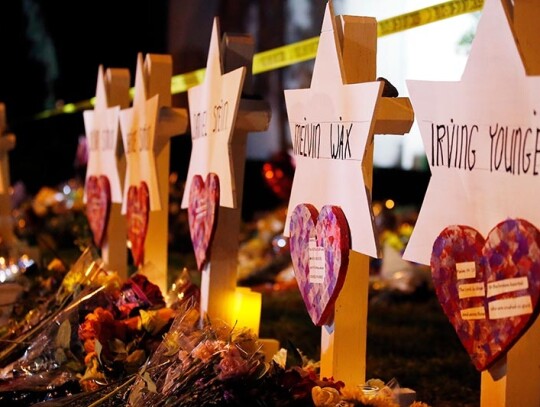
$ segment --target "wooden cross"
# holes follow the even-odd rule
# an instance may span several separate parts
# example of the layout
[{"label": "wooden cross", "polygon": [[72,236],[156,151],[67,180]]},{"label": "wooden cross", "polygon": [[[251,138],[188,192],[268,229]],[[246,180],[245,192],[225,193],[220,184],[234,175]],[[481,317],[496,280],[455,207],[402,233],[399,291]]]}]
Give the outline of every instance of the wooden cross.
[{"label": "wooden cross", "polygon": [[[238,238],[240,230],[246,143],[248,132],[266,131],[270,120],[270,109],[265,101],[238,98],[240,91],[249,89],[251,85],[251,68],[254,44],[250,36],[224,36],[220,52],[218,22],[215,18],[209,53],[206,74],[203,84],[189,90],[193,147],[188,176],[182,207],[187,208],[191,177],[198,173],[204,178],[210,172],[218,173],[220,185],[220,201],[215,234],[210,244],[210,255],[202,269],[201,286],[201,314],[233,324],[239,243]],[[216,106],[225,104],[229,107],[227,121],[222,131],[211,132],[212,120],[206,120],[208,131],[198,135],[193,115],[200,115],[206,117],[204,112],[212,112]],[[245,75],[240,81],[236,75]],[[238,69],[247,70],[247,75]]]},{"label": "wooden cross", "polygon": [[285,90],[290,129],[297,164],[290,199],[285,233],[290,235],[291,254],[297,282],[312,321],[322,326],[321,345],[321,377],[333,377],[350,385],[359,385],[365,383],[365,367],[368,287],[369,279],[369,256],[379,256],[378,244],[374,228],[371,203],[373,160],[373,133],[402,134],[410,129],[413,119],[413,114],[408,98],[390,99],[382,97],[382,83],[375,82],[376,63],[377,24],[373,18],[353,17],[335,18],[329,1],[325,14],[310,89]]},{"label": "wooden cross", "polygon": [[[321,348],[321,377],[333,377],[344,382],[348,385],[362,385],[365,381],[367,324],[370,256],[350,250],[349,266],[344,285],[335,305],[334,320],[332,326],[326,326],[322,329]],[[339,16],[335,18],[337,25],[343,33],[341,40],[343,61],[346,83],[356,83],[369,82],[376,79],[377,25],[376,19],[367,17]],[[375,113],[374,134],[387,134],[402,135],[409,131],[415,118],[409,99],[404,97],[396,98],[380,97]],[[364,183],[371,197],[373,169],[373,138],[366,150],[363,162]]]},{"label": "wooden cross", "polygon": [[10,182],[9,161],[8,152],[15,147],[16,139],[15,135],[11,133],[6,134],[6,117],[5,104],[0,102],[0,237],[2,241],[8,248],[12,248],[16,240],[13,230],[12,212],[10,191]]},{"label": "wooden cross", "polygon": [[[537,387],[540,382],[540,357],[538,353],[538,344],[540,344],[540,321],[538,317],[533,324],[510,350],[503,359],[494,366],[481,374],[481,407],[540,406],[540,392]],[[512,3],[505,0],[497,0],[502,2],[516,40],[527,75],[540,75],[540,42],[538,38],[538,21],[540,17],[540,3],[535,1],[517,0]]]},{"label": "wooden cross", "polygon": [[[143,65],[142,54],[138,54],[138,59],[134,102],[132,108],[122,111],[121,122],[125,149],[129,155],[129,137],[134,137],[131,141],[137,145],[138,152],[135,157],[144,157],[151,165],[140,166],[143,161],[130,163],[128,158],[125,187],[125,193],[129,188],[130,179],[142,180],[147,183],[150,193],[150,210],[147,233],[150,238],[144,240],[144,253],[147,264],[151,263],[154,267],[145,267],[144,272],[150,280],[160,287],[163,293],[167,292],[168,258],[168,214],[170,151],[170,137],[186,132],[188,122],[186,109],[171,108],[171,92],[172,60],[171,55],[147,54]],[[150,145],[141,146],[142,132]],[[124,198],[124,212],[126,208],[126,192]]]}]

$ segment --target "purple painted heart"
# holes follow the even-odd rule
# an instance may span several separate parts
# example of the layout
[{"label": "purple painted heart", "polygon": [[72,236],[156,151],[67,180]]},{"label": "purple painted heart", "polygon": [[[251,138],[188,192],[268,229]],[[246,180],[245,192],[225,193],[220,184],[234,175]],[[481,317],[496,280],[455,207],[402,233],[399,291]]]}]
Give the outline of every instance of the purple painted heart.
[{"label": "purple painted heart", "polygon": [[512,347],[534,321],[539,311],[540,279],[540,233],[536,227],[523,219],[509,219],[500,223],[490,231],[486,239],[472,227],[456,225],[445,228],[440,234],[434,243],[431,261],[432,278],[439,301],[444,311],[475,366],[480,371],[487,369]]},{"label": "purple painted heart", "polygon": [[89,225],[93,235],[94,242],[97,247],[101,248],[105,241],[107,227],[110,213],[111,203],[111,192],[109,180],[106,176],[102,175],[98,176],[92,175],[86,180],[86,195],[87,199],[86,208],[86,213]]},{"label": "purple painted heart", "polygon": [[189,198],[188,211],[188,220],[193,247],[198,268],[201,271],[210,258],[210,251],[217,224],[218,213],[219,209],[220,189],[219,178],[217,174],[213,173],[209,173],[206,178],[206,183],[200,175],[195,175],[192,179]]},{"label": "purple painted heart", "polygon": [[331,322],[333,318],[334,304],[343,286],[348,266],[350,243],[350,232],[346,218],[340,207],[328,205],[324,206],[319,213],[312,204],[301,204],[296,206],[291,216],[290,225],[290,248],[293,267],[300,291],[308,312],[314,324],[320,326]]}]

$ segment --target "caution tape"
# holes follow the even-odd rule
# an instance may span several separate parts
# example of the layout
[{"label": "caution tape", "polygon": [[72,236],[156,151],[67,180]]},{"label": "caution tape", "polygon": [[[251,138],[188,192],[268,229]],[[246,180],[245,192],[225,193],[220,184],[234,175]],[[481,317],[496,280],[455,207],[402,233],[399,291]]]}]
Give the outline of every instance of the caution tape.
[{"label": "caution tape", "polygon": [[[484,0],[453,0],[422,9],[379,21],[377,27],[377,36],[381,37],[460,15],[481,10],[484,4]],[[308,39],[255,54],[253,58],[252,73],[258,74],[282,68],[315,58],[320,37],[314,37]],[[205,67],[194,71],[173,76],[171,83],[171,94],[177,94],[185,92],[190,88],[199,84],[204,80]],[[60,108],[49,110],[38,114],[35,118],[40,119],[66,113],[74,113],[82,109],[91,108],[94,98],[81,102],[68,104]]]},{"label": "caution tape", "polygon": [[467,13],[478,11],[483,8],[484,0],[455,0],[439,4],[384,20],[378,21],[378,35],[379,37],[395,33],[420,26]]}]

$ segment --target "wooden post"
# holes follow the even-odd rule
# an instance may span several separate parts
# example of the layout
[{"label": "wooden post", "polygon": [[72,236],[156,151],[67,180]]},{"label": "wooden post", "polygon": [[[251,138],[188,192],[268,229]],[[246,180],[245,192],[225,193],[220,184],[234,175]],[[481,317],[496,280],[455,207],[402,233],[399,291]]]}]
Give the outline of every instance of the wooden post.
[{"label": "wooden post", "polygon": [[10,189],[10,177],[8,152],[15,147],[16,139],[15,134],[5,134],[7,126],[6,121],[5,103],[0,103],[0,238],[2,243],[11,251],[16,241],[13,229],[13,223],[11,202]]},{"label": "wooden post", "polygon": [[[336,301],[333,324],[323,326],[321,338],[321,377],[333,377],[346,383],[350,386],[365,384],[367,323],[370,256],[350,251],[349,266],[344,285]],[[336,19],[341,44],[346,84],[374,81],[376,77],[377,25],[376,19],[366,17],[341,16]],[[377,104],[374,128],[374,133],[383,134],[404,134],[410,130],[414,117],[413,111],[408,98],[380,98]],[[373,167],[373,137],[368,143],[363,161],[364,183],[371,196]]]},{"label": "wooden post", "polygon": [[[201,314],[233,324],[234,296],[237,278],[238,253],[242,206],[246,148],[248,131],[259,132],[267,129],[270,121],[270,110],[268,105],[265,101],[246,99],[241,99],[231,144],[232,163],[234,175],[234,184],[236,188],[236,208],[220,207],[217,225],[211,250],[210,260],[202,270],[201,283]],[[230,36],[224,35],[222,46],[222,59],[225,74],[242,66],[248,67],[243,89],[247,93],[251,88],[251,68],[254,49],[253,39],[249,36],[243,35]]]},{"label": "wooden post", "polygon": [[[540,392],[537,387],[540,382],[540,355],[537,350],[540,343],[540,319],[537,318],[534,323],[502,359],[491,368],[481,373],[481,407],[540,406]],[[533,0],[515,0],[513,10],[510,2],[502,1],[512,26],[516,40],[527,75],[540,75],[540,42],[538,38],[538,18],[540,18],[540,3]]]},{"label": "wooden post", "polygon": [[[123,279],[128,278],[127,267],[127,250],[126,227],[126,219],[121,213],[122,203],[111,202],[111,206],[107,231],[107,237],[102,248],[102,258],[109,268],[118,272],[119,276]],[[130,75],[127,69],[110,68],[106,70],[104,83],[107,96],[107,107],[119,106],[122,109],[129,107],[130,99],[129,95]],[[120,180],[122,186],[125,175],[126,161],[121,146],[123,142],[119,141],[116,156],[117,158],[116,163]]]},{"label": "wooden post", "polygon": [[170,150],[170,137],[185,133],[188,122],[186,109],[171,108],[171,99],[172,57],[168,55],[148,54],[145,60],[146,83],[147,99],[159,93],[159,114],[157,121],[154,150],[157,175],[160,194],[161,210],[150,212],[147,236],[145,243],[145,261],[152,263],[155,267],[145,268],[145,274],[152,282],[160,287],[162,293],[166,293],[168,288],[168,233]]}]

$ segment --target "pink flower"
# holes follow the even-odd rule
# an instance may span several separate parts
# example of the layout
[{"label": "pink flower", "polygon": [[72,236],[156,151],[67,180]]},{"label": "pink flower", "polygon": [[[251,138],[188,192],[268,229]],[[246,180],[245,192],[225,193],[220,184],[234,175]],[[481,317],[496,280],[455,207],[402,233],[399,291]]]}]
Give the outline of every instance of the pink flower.
[{"label": "pink flower", "polygon": [[218,370],[221,372],[218,375],[218,379],[223,380],[229,379],[247,374],[250,370],[250,365],[248,361],[242,357],[242,355],[239,350],[235,347],[231,347],[224,353],[223,357],[218,366]]},{"label": "pink flower", "polygon": [[193,349],[192,354],[194,358],[200,359],[205,363],[209,361],[213,356],[221,351],[224,347],[224,342],[222,341],[205,340],[201,342]]}]

